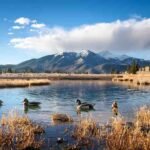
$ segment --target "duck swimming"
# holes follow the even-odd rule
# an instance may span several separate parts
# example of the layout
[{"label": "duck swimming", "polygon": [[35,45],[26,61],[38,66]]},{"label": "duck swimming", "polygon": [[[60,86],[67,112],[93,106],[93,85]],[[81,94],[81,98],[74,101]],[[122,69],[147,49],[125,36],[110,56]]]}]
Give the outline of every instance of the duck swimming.
[{"label": "duck swimming", "polygon": [[94,104],[90,104],[85,102],[83,103],[80,102],[82,101],[78,99],[76,100],[77,106],[77,110],[82,110],[86,111],[90,110],[94,110]]},{"label": "duck swimming", "polygon": [[26,97],[23,102],[24,104],[24,106],[28,107],[29,105],[29,107],[33,106],[34,107],[35,106],[36,107],[40,105],[42,103],[38,102],[29,102],[29,101]]}]

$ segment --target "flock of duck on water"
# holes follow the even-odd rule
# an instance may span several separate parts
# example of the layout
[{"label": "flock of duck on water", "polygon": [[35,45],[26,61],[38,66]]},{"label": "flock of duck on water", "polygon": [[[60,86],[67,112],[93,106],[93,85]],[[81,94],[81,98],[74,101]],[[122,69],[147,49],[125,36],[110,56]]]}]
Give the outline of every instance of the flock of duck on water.
[{"label": "flock of duck on water", "polygon": [[[87,111],[94,110],[94,105],[96,104],[92,104],[85,102],[81,102],[81,100],[78,99],[76,100],[77,106],[76,105],[77,112],[83,111]],[[26,111],[27,109],[28,111],[28,108],[40,107],[41,102],[38,102],[34,101],[30,102],[26,97],[23,101],[23,103]],[[116,101],[115,100],[112,104],[112,111],[115,116],[119,115],[118,114],[118,105]],[[62,116],[62,113],[60,116],[60,114],[56,116],[57,120],[61,120],[62,119],[58,117]],[[1,99],[0,101],[0,106],[4,105],[3,104],[3,102]]]}]

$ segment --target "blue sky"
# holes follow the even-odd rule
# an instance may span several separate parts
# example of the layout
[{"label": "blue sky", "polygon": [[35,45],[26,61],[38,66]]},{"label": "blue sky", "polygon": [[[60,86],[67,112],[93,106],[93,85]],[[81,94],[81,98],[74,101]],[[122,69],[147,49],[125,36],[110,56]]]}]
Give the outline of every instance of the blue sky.
[{"label": "blue sky", "polygon": [[80,51],[83,49],[90,49],[96,52],[107,50],[116,53],[126,54],[147,59],[150,59],[150,39],[149,41],[150,33],[150,0],[76,0],[0,0],[0,53],[1,51],[0,60],[0,64],[18,63],[31,58],[35,58],[50,54],[57,52],[58,53],[64,51]]}]

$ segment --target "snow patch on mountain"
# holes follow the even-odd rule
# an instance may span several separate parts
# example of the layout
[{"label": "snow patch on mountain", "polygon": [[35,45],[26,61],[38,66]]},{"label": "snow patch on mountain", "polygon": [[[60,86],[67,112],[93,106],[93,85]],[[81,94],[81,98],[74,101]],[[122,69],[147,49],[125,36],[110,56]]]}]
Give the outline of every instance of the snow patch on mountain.
[{"label": "snow patch on mountain", "polygon": [[89,55],[90,51],[88,50],[83,50],[78,54],[82,57],[87,57]]},{"label": "snow patch on mountain", "polygon": [[57,56],[60,56],[64,54],[64,52],[59,52],[53,55],[56,57]]}]

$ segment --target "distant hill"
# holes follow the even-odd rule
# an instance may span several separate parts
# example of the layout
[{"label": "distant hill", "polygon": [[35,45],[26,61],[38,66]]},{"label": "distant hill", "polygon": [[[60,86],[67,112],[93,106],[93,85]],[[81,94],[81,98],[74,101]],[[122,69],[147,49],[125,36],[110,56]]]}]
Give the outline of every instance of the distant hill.
[{"label": "distant hill", "polygon": [[128,65],[132,63],[133,60],[136,60],[140,66],[143,66],[150,65],[150,61],[147,61],[147,60],[130,57],[126,55],[120,55],[122,56],[112,54],[108,51],[102,52],[98,54],[88,50],[85,50],[80,53],[70,52],[66,52],[58,54],[49,55],[42,57],[38,59],[31,59],[16,65],[0,65],[0,69],[2,70],[10,68],[17,71],[18,72],[45,72],[56,72],[79,73],[111,73],[112,69],[120,72],[126,70]]}]

